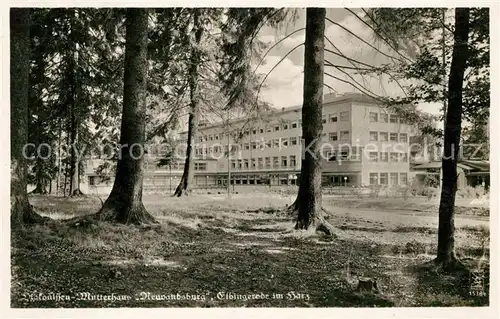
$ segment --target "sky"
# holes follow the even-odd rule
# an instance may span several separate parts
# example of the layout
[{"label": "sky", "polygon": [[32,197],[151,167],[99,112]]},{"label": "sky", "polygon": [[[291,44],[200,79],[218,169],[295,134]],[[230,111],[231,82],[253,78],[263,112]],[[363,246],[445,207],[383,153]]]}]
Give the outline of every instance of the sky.
[{"label": "sky", "polygon": [[[300,46],[287,56],[269,75],[260,94],[262,99],[270,103],[276,108],[290,107],[302,104],[304,46]],[[371,65],[379,66],[392,60],[378,52],[350,34],[342,28],[327,21],[325,34],[338,49],[346,56]],[[354,15],[343,8],[329,8],[327,12],[327,17],[343,26],[388,55],[400,58],[400,56],[375,38],[372,30],[368,27]],[[305,41],[305,30],[301,30],[285,40],[269,52],[261,66],[256,71],[264,76],[292,49]],[[403,96],[404,94],[397,84],[389,81],[388,77],[366,76],[352,75],[365,88],[374,93],[383,96]],[[263,29],[259,35],[259,39],[271,46],[293,31],[305,27],[305,10],[300,10],[297,20],[293,23],[288,23],[278,30],[270,28]],[[325,83],[332,87],[339,94],[350,92],[359,92],[359,90],[344,82],[325,76]],[[352,66],[347,60],[331,53],[325,52],[325,60],[338,65]],[[418,105],[421,110],[434,114],[438,114],[442,104],[433,103]],[[335,68],[325,66],[325,71],[344,80],[351,80]],[[326,41],[325,48],[334,50],[331,44]],[[324,93],[334,93],[329,88],[324,87]],[[362,18],[362,12],[358,9],[352,9]]]}]

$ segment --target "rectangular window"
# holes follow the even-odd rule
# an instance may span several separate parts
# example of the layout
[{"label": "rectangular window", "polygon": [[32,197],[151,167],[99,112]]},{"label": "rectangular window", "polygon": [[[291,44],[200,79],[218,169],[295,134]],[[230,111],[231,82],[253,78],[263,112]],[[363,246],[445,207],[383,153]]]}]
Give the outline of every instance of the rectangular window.
[{"label": "rectangular window", "polygon": [[273,168],[279,168],[279,157],[275,156],[274,158],[273,156]]},{"label": "rectangular window", "polygon": [[390,184],[393,185],[398,185],[398,173],[390,173]]},{"label": "rectangular window", "polygon": [[354,147],[355,148],[352,148],[350,156],[350,160],[353,161],[359,161],[360,159],[360,153],[358,148]]},{"label": "rectangular window", "polygon": [[336,141],[338,140],[338,136],[337,132],[331,132],[330,131],[329,136],[330,141]]},{"label": "rectangular window", "polygon": [[280,140],[279,138],[275,138],[274,140],[273,138],[273,147],[275,148],[279,148],[280,146]]},{"label": "rectangular window", "polygon": [[330,122],[333,123],[337,122],[338,120],[337,113],[332,113],[334,114],[330,114]]},{"label": "rectangular window", "polygon": [[296,157],[295,155],[291,155],[290,158],[290,167],[295,167],[296,165]]},{"label": "rectangular window", "polygon": [[349,139],[349,131],[341,131],[340,134],[340,140],[343,141],[348,141]]},{"label": "rectangular window", "polygon": [[[263,158],[259,157],[258,160],[258,168],[261,169],[263,168]],[[267,157],[266,159],[268,159]]]},{"label": "rectangular window", "polygon": [[243,162],[240,158],[238,161],[238,168],[241,169],[242,169],[243,165]]},{"label": "rectangular window", "polygon": [[383,162],[388,162],[388,153],[386,152],[380,152],[380,161]]},{"label": "rectangular window", "polygon": [[287,156],[282,156],[281,159],[281,163],[282,167],[286,167],[288,166],[287,163],[288,165],[288,160]]},{"label": "rectangular window", "polygon": [[261,135],[262,134],[264,133],[264,129],[262,128],[261,127],[259,131]]},{"label": "rectangular window", "polygon": [[257,130],[255,129],[253,129],[252,132],[253,135],[256,135],[257,134]]},{"label": "rectangular window", "polygon": [[408,154],[406,153],[399,153],[399,160],[402,162],[408,162]]},{"label": "rectangular window", "polygon": [[279,125],[275,125],[274,128],[274,130],[275,132],[280,130],[280,126]]},{"label": "rectangular window", "polygon": [[213,141],[213,135],[209,135],[209,141]]},{"label": "rectangular window", "polygon": [[380,122],[384,123],[388,123],[388,117],[389,117],[387,113],[380,113]]},{"label": "rectangular window", "polygon": [[243,146],[244,150],[249,150],[250,148],[250,147],[249,143],[244,143]]},{"label": "rectangular window", "polygon": [[293,146],[297,145],[297,137],[290,137],[290,145]]},{"label": "rectangular window", "polygon": [[408,183],[408,174],[406,173],[400,173],[400,184],[405,185]]},{"label": "rectangular window", "polygon": [[265,167],[267,168],[271,168],[271,158],[269,157],[265,157]]},{"label": "rectangular window", "polygon": [[283,127],[283,130],[288,130],[289,126],[288,123],[284,123],[282,127]]},{"label": "rectangular window", "polygon": [[341,151],[339,157],[340,155],[340,159],[343,161],[347,161],[349,158],[349,152],[347,151]]},{"label": "rectangular window", "polygon": [[376,112],[370,112],[369,114],[370,122],[378,122],[378,113]]},{"label": "rectangular window", "polygon": [[244,161],[244,168],[247,169],[249,168],[249,161],[250,160],[246,159]]},{"label": "rectangular window", "polygon": [[213,137],[215,137],[215,140],[219,140],[219,135],[217,134]]},{"label": "rectangular window", "polygon": [[378,152],[370,152],[369,155],[369,161],[373,162],[377,162],[378,160]]},{"label": "rectangular window", "polygon": [[407,143],[408,141],[408,134],[406,133],[400,133],[399,140],[400,142]]},{"label": "rectangular window", "polygon": [[289,142],[288,138],[281,138],[281,145],[284,147],[288,147],[288,142]]},{"label": "rectangular window", "polygon": [[387,142],[388,140],[388,133],[386,132],[379,132],[380,141],[383,142]]},{"label": "rectangular window", "polygon": [[377,185],[378,183],[378,174],[376,173],[370,173],[369,178],[370,176],[370,185]]},{"label": "rectangular window", "polygon": [[390,123],[396,123],[398,122],[398,118],[397,115],[393,114],[391,114],[390,117]]},{"label": "rectangular window", "polygon": [[251,149],[255,150],[256,148],[257,150],[257,142],[253,141],[252,143],[251,141]]},{"label": "rectangular window", "polygon": [[372,141],[378,141],[378,132],[374,131],[370,131],[369,134],[369,140]]},{"label": "rectangular window", "polygon": [[398,133],[390,133],[390,141],[393,142],[397,142],[398,140]]},{"label": "rectangular window", "polygon": [[349,119],[349,111],[343,111],[345,112],[340,112],[340,121],[348,121]]},{"label": "rectangular window", "polygon": [[325,116],[323,116],[322,119],[322,124],[326,124],[327,122],[327,120]]},{"label": "rectangular window", "polygon": [[383,185],[388,185],[388,173],[380,173],[380,184]]},{"label": "rectangular window", "polygon": [[390,154],[390,161],[393,162],[398,162],[398,157],[399,159],[398,153],[392,152]]},{"label": "rectangular window", "polygon": [[253,158],[251,160],[251,166],[252,168],[256,168],[256,160],[257,159]]},{"label": "rectangular window", "polygon": [[291,123],[291,128],[293,129],[297,128],[298,124],[297,125],[297,121],[295,121]]}]

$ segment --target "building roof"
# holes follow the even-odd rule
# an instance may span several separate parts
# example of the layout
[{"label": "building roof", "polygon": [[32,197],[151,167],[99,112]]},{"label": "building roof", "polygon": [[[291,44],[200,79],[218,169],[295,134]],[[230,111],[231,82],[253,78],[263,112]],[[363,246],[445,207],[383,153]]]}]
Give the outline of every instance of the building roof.
[{"label": "building roof", "polygon": [[[462,160],[456,165],[459,167],[466,170],[475,171],[489,172],[490,168],[490,166],[489,161],[481,160]],[[430,162],[416,165],[415,164],[414,169],[441,169],[442,163],[441,161],[433,161],[435,162]]]}]

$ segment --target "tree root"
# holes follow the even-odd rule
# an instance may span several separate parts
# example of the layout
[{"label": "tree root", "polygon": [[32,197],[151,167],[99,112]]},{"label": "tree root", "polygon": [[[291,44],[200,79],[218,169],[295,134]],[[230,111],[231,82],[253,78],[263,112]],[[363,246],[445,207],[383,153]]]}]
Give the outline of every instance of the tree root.
[{"label": "tree root", "polygon": [[70,196],[71,197],[83,197],[86,195],[79,189],[75,189],[77,190],[74,190]]},{"label": "tree root", "polygon": [[470,272],[470,270],[460,261],[455,257],[452,257],[448,260],[438,257],[426,263],[422,266],[436,272],[450,273],[465,272]]},{"label": "tree root", "polygon": [[100,221],[105,221],[113,223],[117,223],[139,225],[145,225],[158,224],[158,221],[147,211],[142,203],[136,205],[132,205],[132,207],[124,207],[121,205],[113,205],[113,203],[108,203],[107,201],[101,209],[97,214],[93,215],[94,218]]},{"label": "tree root", "polygon": [[28,203],[27,205],[23,205],[22,211],[11,214],[11,225],[15,227],[20,225],[33,224],[43,224],[51,220],[50,217],[42,216],[35,212],[33,206]]}]

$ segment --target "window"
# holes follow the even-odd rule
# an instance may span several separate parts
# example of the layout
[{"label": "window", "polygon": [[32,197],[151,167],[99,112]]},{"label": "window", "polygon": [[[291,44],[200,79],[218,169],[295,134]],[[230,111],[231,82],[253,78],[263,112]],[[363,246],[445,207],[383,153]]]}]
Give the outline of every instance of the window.
[{"label": "window", "polygon": [[378,183],[378,174],[376,173],[370,173],[369,178],[370,176],[370,185],[377,185]]},{"label": "window", "polygon": [[209,141],[213,141],[213,136],[211,135],[209,135]]},{"label": "window", "polygon": [[273,138],[273,146],[274,148],[278,148],[280,147],[279,143],[280,145],[280,140],[279,138],[275,138],[274,140]]},{"label": "window", "polygon": [[399,153],[399,160],[402,162],[408,162],[408,154],[406,153]]},{"label": "window", "polygon": [[291,128],[293,129],[297,128],[297,121],[295,121],[291,123]]},{"label": "window", "polygon": [[380,173],[380,184],[383,185],[388,185],[388,173]]},{"label": "window", "polygon": [[398,157],[399,159],[398,153],[391,152],[390,155],[390,161],[393,162],[398,162]]},{"label": "window", "polygon": [[203,170],[203,171],[207,169],[207,163],[195,163],[195,170]]},{"label": "window", "polygon": [[275,125],[274,128],[274,130],[275,132],[280,130],[280,126],[279,125]]},{"label": "window", "polygon": [[295,155],[291,155],[290,158],[290,165],[291,167],[295,167],[296,165],[296,157]]},{"label": "window", "polygon": [[384,123],[388,123],[388,114],[386,113],[380,113],[380,122]]},{"label": "window", "polygon": [[376,112],[370,112],[369,115],[370,122],[378,122],[378,113]]},{"label": "window", "polygon": [[374,131],[370,131],[369,134],[369,140],[372,141],[378,141],[378,132]]},{"label": "window", "polygon": [[378,161],[378,152],[369,152],[369,161],[374,162]]},{"label": "window", "polygon": [[398,173],[390,173],[390,184],[393,185],[398,185]]},{"label": "window", "polygon": [[345,112],[340,112],[340,121],[348,121],[349,119],[349,111],[343,111]]},{"label": "window", "polygon": [[398,122],[398,118],[397,115],[391,114],[390,117],[390,123],[396,123]]},{"label": "window", "polygon": [[238,161],[238,167],[240,170],[243,166],[243,162],[240,158]]},{"label": "window", "polygon": [[340,140],[343,141],[348,141],[349,139],[349,131],[341,131],[340,134]]},{"label": "window", "polygon": [[406,133],[400,133],[399,140],[399,141],[404,143],[408,142],[408,134]]},{"label": "window", "polygon": [[263,158],[259,157],[257,160],[258,166],[259,169],[263,168]]},{"label": "window", "polygon": [[250,148],[250,147],[249,143],[244,143],[243,146],[244,150],[249,150]]},{"label": "window", "polygon": [[322,124],[326,124],[327,122],[326,116],[325,118],[323,115],[322,120]]},{"label": "window", "polygon": [[89,184],[90,186],[94,186],[95,184],[95,176],[89,176]]},{"label": "window", "polygon": [[244,168],[247,169],[249,168],[249,160],[248,159],[244,159]]},{"label": "window", "polygon": [[273,168],[279,168],[279,157],[275,156],[274,158],[273,156]]},{"label": "window", "polygon": [[267,132],[269,133],[272,132],[272,129],[269,125],[267,128]]},{"label": "window", "polygon": [[256,168],[256,160],[257,159],[253,158],[251,160],[251,166],[252,168]]},{"label": "window", "polygon": [[271,148],[272,143],[271,140],[267,140],[266,142],[265,140],[265,147],[267,148]]},{"label": "window", "polygon": [[398,133],[390,133],[390,141],[393,142],[393,141],[396,142],[398,141]]},{"label": "window", "polygon": [[289,125],[286,123],[284,124],[283,125],[283,130],[288,130]]},{"label": "window", "polygon": [[215,140],[219,140],[219,135],[217,134],[213,137],[215,137]]},{"label": "window", "polygon": [[360,153],[358,148],[354,147],[355,148],[352,148],[350,156],[350,160],[352,161],[356,161],[360,160]]},{"label": "window", "polygon": [[334,151],[330,151],[326,153],[327,161],[336,161],[337,159],[337,153]]},{"label": "window", "polygon": [[257,134],[257,130],[255,128],[253,131],[252,129],[252,134],[255,135]]},{"label": "window", "polygon": [[236,167],[236,160],[232,160],[231,163],[231,167],[235,169]]},{"label": "window", "polygon": [[405,185],[408,183],[408,177],[407,173],[400,173],[400,184]]},{"label": "window", "polygon": [[[270,157],[265,157],[265,167],[267,168],[271,168],[271,161]],[[261,168],[261,166],[258,167]]]},{"label": "window", "polygon": [[283,147],[287,147],[288,145],[288,138],[281,138],[281,144]]},{"label": "window", "polygon": [[251,149],[255,150],[256,148],[257,150],[257,142],[253,141],[252,143],[251,141]]},{"label": "window", "polygon": [[290,137],[290,143],[292,146],[297,145],[297,137]]},{"label": "window", "polygon": [[330,132],[329,135],[329,140],[332,141],[336,141],[338,140],[338,136],[337,132]]},{"label": "window", "polygon": [[333,123],[338,121],[337,113],[334,113],[330,115],[330,122]]},{"label": "window", "polygon": [[380,152],[380,161],[383,162],[388,162],[388,153],[386,152]]},{"label": "window", "polygon": [[264,133],[264,129],[262,128],[261,127],[259,131],[261,135],[262,134]]},{"label": "window", "polygon": [[339,157],[340,155],[340,159],[344,161],[348,160],[349,156],[349,152],[347,151],[341,151]]},{"label": "window", "polygon": [[379,132],[380,141],[383,142],[387,142],[388,140],[388,133],[386,132]]},{"label": "window", "polygon": [[282,156],[281,159],[281,163],[282,167],[286,167],[288,166],[287,163],[288,165],[288,160],[287,156]]}]

